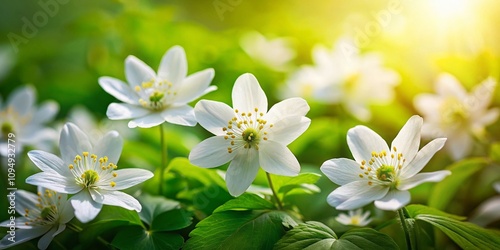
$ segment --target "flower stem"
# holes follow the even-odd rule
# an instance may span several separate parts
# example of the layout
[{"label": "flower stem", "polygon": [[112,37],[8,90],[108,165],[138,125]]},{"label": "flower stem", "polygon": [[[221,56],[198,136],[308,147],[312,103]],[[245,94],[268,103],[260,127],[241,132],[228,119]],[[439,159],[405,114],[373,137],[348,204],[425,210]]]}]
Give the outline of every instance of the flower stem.
[{"label": "flower stem", "polygon": [[410,234],[410,230],[406,220],[406,218],[404,210],[405,209],[404,207],[398,210],[398,214],[400,219],[401,225],[402,225],[405,236],[406,243],[407,245],[407,249],[410,250],[412,249],[412,244]]},{"label": "flower stem", "polygon": [[267,171],[266,174],[270,188],[272,191],[274,197],[277,203],[278,207],[279,210],[283,210],[283,206],[273,186],[273,185],[270,174]]},{"label": "flower stem", "polygon": [[161,123],[159,126],[160,130],[161,156],[161,166],[160,177],[159,194],[162,195],[164,190],[163,185],[164,187],[164,179],[166,167],[167,157],[167,152],[165,138],[164,133],[163,126]]}]

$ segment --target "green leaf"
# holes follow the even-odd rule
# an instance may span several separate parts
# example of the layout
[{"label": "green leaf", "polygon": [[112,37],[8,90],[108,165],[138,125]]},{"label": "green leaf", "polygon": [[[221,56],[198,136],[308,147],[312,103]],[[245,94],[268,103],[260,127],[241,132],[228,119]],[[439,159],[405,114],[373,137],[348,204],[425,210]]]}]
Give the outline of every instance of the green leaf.
[{"label": "green leaf", "polygon": [[175,209],[170,211],[165,212],[157,216],[153,221],[151,228],[154,232],[161,231],[171,231],[181,229],[191,225],[192,221],[192,214],[184,209]]},{"label": "green leaf", "polygon": [[214,183],[222,187],[226,186],[224,181],[221,176],[219,176],[215,170],[202,168],[191,164],[187,158],[179,157],[171,160],[168,167],[173,172],[178,173],[179,177],[187,181],[189,188],[200,187],[210,185]]},{"label": "green leaf", "polygon": [[237,249],[241,250],[248,249],[271,249],[276,242],[285,234],[285,230],[284,225],[297,224],[287,213],[280,211],[274,211],[264,210],[256,211],[250,210],[248,211],[226,211],[215,213],[198,223],[196,227],[190,234],[190,238],[184,246],[184,249]]},{"label": "green leaf", "polygon": [[398,249],[397,244],[388,236],[375,230],[367,228],[353,229],[348,231],[339,238],[337,236],[332,230],[320,222],[311,221],[299,225],[286,233],[286,235],[276,243],[274,248],[275,250],[284,249],[307,249],[311,250],[336,249]]},{"label": "green leaf", "polygon": [[496,142],[498,143],[493,143],[490,148],[490,152],[489,154],[490,158],[497,162],[500,162],[500,143]]},{"label": "green leaf", "polygon": [[138,201],[142,204],[142,209],[139,213],[140,219],[145,222],[149,225],[151,225],[157,216],[163,213],[174,209],[179,208],[180,205],[178,201],[170,200],[165,198],[161,196],[154,196],[144,193],[138,197]]},{"label": "green leaf", "polygon": [[500,249],[500,235],[494,231],[483,228],[471,223],[458,220],[464,218],[441,212],[435,212],[440,210],[430,208],[426,209],[425,206],[419,205],[411,205],[407,207],[411,217],[412,217],[418,220],[424,221],[438,228],[457,244],[464,249]]},{"label": "green leaf", "polygon": [[229,201],[217,208],[214,212],[219,212],[231,210],[258,210],[273,209],[275,208],[273,204],[267,200],[262,198],[255,194],[245,193],[238,197]]},{"label": "green leaf", "polygon": [[487,161],[482,158],[475,158],[473,159],[468,159],[460,161],[446,168],[452,172],[452,174],[440,182],[435,185],[428,202],[429,206],[434,207],[438,209],[444,210],[446,208],[457,192],[463,185],[472,175],[480,170],[487,165]]},{"label": "green leaf", "polygon": [[127,227],[119,231],[116,236],[111,243],[115,247],[122,249],[140,250],[159,249],[180,249],[182,246],[184,241],[182,236],[174,234],[165,233],[161,232],[154,232],[146,231],[143,227],[133,226],[131,227]]},{"label": "green leaf", "polygon": [[273,176],[273,183],[278,191],[278,193],[283,193],[283,194],[295,188],[299,188],[304,184],[313,184],[317,182],[321,176],[320,174],[312,173],[302,173],[297,176],[293,177],[279,176]]}]

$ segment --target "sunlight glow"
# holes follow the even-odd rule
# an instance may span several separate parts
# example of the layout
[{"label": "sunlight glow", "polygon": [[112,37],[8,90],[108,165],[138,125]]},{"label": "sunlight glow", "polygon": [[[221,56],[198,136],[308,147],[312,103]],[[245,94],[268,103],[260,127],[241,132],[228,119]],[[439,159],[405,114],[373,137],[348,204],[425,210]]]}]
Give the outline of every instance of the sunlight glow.
[{"label": "sunlight glow", "polygon": [[470,1],[466,0],[430,0],[429,3],[434,11],[437,12],[435,13],[445,19],[451,19],[458,18],[467,12],[470,6]]}]

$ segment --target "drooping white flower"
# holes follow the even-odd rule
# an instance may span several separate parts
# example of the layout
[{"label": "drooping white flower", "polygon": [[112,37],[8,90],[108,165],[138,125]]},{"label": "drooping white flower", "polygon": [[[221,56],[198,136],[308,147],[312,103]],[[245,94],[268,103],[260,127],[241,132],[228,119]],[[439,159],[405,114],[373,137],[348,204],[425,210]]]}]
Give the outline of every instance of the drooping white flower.
[{"label": "drooping white flower", "polygon": [[339,222],[345,225],[364,226],[368,225],[368,224],[373,220],[369,218],[370,216],[370,211],[362,212],[364,211],[360,208],[356,210],[352,210],[348,211],[348,214],[342,213],[339,214],[335,219]]},{"label": "drooping white flower", "polygon": [[418,116],[412,116],[403,127],[390,146],[374,131],[364,126],[356,126],[348,131],[347,139],[348,145],[355,160],[343,158],[332,159],[323,163],[321,170],[330,180],[341,186],[334,190],[327,198],[329,204],[339,210],[350,210],[358,208],[375,201],[375,206],[383,210],[396,210],[409,203],[411,197],[408,190],[424,182],[439,182],[452,172],[447,170],[425,173],[419,173],[437,151],[444,146],[446,138],[439,138],[430,142],[419,151],[420,136],[423,119]]},{"label": "drooping white flower", "polygon": [[291,98],[278,103],[268,110],[267,98],[255,77],[248,73],[242,75],[236,80],[232,93],[233,108],[221,102],[202,100],[195,106],[196,117],[201,126],[215,135],[198,144],[190,153],[189,160],[195,165],[206,168],[216,167],[231,161],[225,177],[228,189],[231,195],[237,196],[245,192],[255,178],[260,166],[268,173],[286,176],[296,176],[300,170],[299,163],[293,154],[286,146],[293,141],[307,129],[311,120],[305,117],[309,109],[307,102],[300,98]]},{"label": "drooping white flower", "polygon": [[425,120],[422,133],[424,138],[429,138],[438,136],[447,137],[448,141],[445,148],[454,160],[457,160],[465,157],[472,151],[474,142],[474,136],[481,137],[484,133],[485,127],[495,122],[498,118],[500,114],[500,108],[487,109],[491,102],[496,85],[496,81],[491,78],[486,79],[469,93],[464,88],[456,78],[449,74],[441,74],[436,83],[436,94],[421,94],[415,97],[414,104],[417,110],[424,116]]},{"label": "drooping white flower", "polygon": [[[67,195],[55,192],[51,190],[38,187],[38,195],[22,190],[15,191],[15,209],[17,213],[23,216],[15,218],[15,227],[14,236],[8,233],[0,242],[0,249],[8,248],[25,242],[38,237],[42,236],[38,242],[38,249],[46,249],[54,237],[65,230],[67,224],[74,216],[74,212],[73,208],[67,199]],[[3,221],[0,226],[9,228],[11,230],[11,220]],[[12,240],[8,239],[13,236]]]},{"label": "drooping white flower", "polygon": [[[31,146],[48,150],[52,142],[57,140],[57,132],[50,128],[44,126],[54,118],[60,108],[57,103],[53,101],[46,101],[38,107],[35,105],[36,101],[36,93],[34,88],[29,85],[17,88],[12,92],[7,100],[6,105],[0,107],[0,123],[1,127],[0,142],[0,155],[7,156],[7,141],[9,133],[13,133],[15,136],[16,148],[18,155],[22,150],[24,146]],[[0,98],[0,106],[1,104],[1,96]]]},{"label": "drooping white flower", "polygon": [[26,183],[52,189],[60,193],[75,194],[69,199],[75,211],[75,216],[82,222],[87,222],[95,218],[101,209],[103,204],[123,207],[130,210],[141,211],[141,205],[136,199],[120,190],[133,186],[153,177],[152,172],[141,169],[123,169],[117,170],[117,164],[124,143],[116,131],[110,131],[93,145],[86,134],[75,125],[68,122],[63,128],[60,138],[60,148],[62,159],[52,154],[38,150],[30,151],[28,155],[35,165],[43,171],[27,178]]},{"label": "drooping white flower", "polygon": [[258,32],[254,31],[255,32],[249,32],[242,37],[240,41],[240,44],[243,49],[251,58],[260,63],[274,70],[281,71],[288,70],[290,61],[295,57],[295,51],[291,47],[291,41],[286,38],[279,38],[269,39],[264,36]]},{"label": "drooping white flower", "polygon": [[99,84],[105,91],[124,103],[112,103],[108,106],[107,115],[109,119],[114,120],[132,119],[128,125],[131,128],[138,127],[147,128],[159,125],[165,122],[186,126],[192,126],[196,125],[193,109],[187,104],[190,102],[209,92],[216,90],[215,86],[208,87],[214,76],[214,69],[209,69],[203,70],[186,77],[187,73],[187,64],[185,52],[183,48],[179,46],[174,46],[166,52],[161,61],[157,74],[146,64],[134,56],[128,56],[125,62],[126,66],[126,76],[128,85],[120,80],[110,77],[103,77],[99,78]]},{"label": "drooping white flower", "polygon": [[399,83],[400,79],[399,75],[394,71],[383,67],[381,57],[376,54],[360,54],[359,51],[352,40],[345,38],[339,40],[332,51],[322,45],[318,45],[313,48],[313,57],[314,65],[301,67],[298,72],[293,73],[287,82],[283,91],[285,97],[300,96],[321,102],[331,104],[341,104],[358,119],[365,121],[371,119],[371,113],[369,109],[369,104],[387,104],[394,98],[394,87]]},{"label": "drooping white flower", "polygon": [[496,182],[493,186],[496,191],[499,195],[492,197],[480,204],[478,208],[477,207],[470,219],[470,222],[474,223],[481,226],[486,226],[491,223],[500,220],[500,182]]}]

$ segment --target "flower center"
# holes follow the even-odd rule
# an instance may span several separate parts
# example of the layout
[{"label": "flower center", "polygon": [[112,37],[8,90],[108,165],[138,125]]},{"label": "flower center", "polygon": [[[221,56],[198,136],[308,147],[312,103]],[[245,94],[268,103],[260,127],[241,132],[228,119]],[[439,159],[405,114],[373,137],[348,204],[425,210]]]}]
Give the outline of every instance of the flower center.
[{"label": "flower center", "polygon": [[97,160],[98,156],[94,154],[89,154],[89,152],[82,152],[83,157],[79,155],[75,156],[73,163],[75,164],[69,164],[68,167],[75,178],[76,183],[86,188],[98,188],[99,185],[109,185],[114,188],[116,184],[113,180],[113,178],[117,177],[117,173],[114,171],[119,167],[113,163],[108,163],[108,157],[106,156],[102,157]]},{"label": "flower center", "polygon": [[268,133],[269,129],[273,127],[273,124],[267,124],[267,121],[261,118],[265,113],[259,112],[258,108],[254,108],[254,112],[239,112],[238,108],[234,110],[235,115],[232,119],[228,121],[228,126],[221,129],[227,134],[224,136],[225,140],[229,141],[230,145],[227,149],[228,149],[228,153],[232,153],[235,150],[242,147],[246,149],[254,149],[258,151],[261,140],[268,140]]},{"label": "flower center", "polygon": [[453,127],[451,128],[462,127],[470,117],[469,111],[465,105],[459,100],[455,98],[449,98],[441,105],[440,110],[442,115],[441,117],[441,121],[443,128],[448,128]]},{"label": "flower center", "polygon": [[143,107],[154,110],[162,110],[166,108],[173,103],[174,98],[177,94],[177,92],[173,90],[173,83],[164,80],[160,81],[153,79],[149,81],[141,83],[141,86],[136,86],[135,90],[140,97],[139,102]]},{"label": "flower center", "polygon": [[366,178],[370,186],[374,184],[393,187],[397,187],[399,184],[398,175],[399,177],[399,172],[403,167],[406,161],[402,153],[398,153],[396,147],[394,147],[388,155],[386,151],[376,152],[372,152],[372,156],[368,162],[362,160],[360,167],[361,172],[358,176],[362,179]]},{"label": "flower center", "polygon": [[383,165],[379,167],[376,172],[377,178],[382,181],[388,181],[388,182],[392,181],[395,174],[394,167],[392,166]]},{"label": "flower center", "polygon": [[59,195],[55,192],[51,190],[46,189],[44,193],[38,193],[38,202],[39,203],[35,204],[37,209],[31,210],[26,207],[24,215],[27,219],[24,225],[30,225],[34,226],[38,225],[41,226],[46,225],[53,224],[57,222],[59,218],[59,213],[58,209],[61,204],[61,195]]}]

